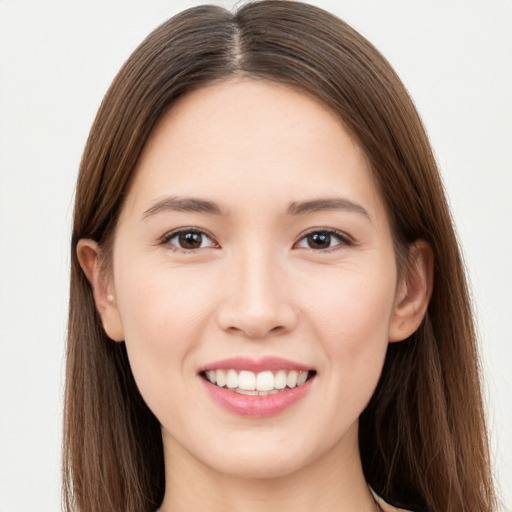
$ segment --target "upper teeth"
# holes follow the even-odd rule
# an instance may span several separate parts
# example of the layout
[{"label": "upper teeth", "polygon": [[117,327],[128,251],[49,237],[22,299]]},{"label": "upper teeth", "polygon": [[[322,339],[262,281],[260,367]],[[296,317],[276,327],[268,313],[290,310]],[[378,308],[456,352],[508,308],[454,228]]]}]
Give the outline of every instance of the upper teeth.
[{"label": "upper teeth", "polygon": [[268,371],[264,371],[257,373],[251,371],[245,370],[238,372],[233,369],[226,370],[221,369],[205,371],[206,377],[212,383],[220,387],[225,387],[240,392],[248,391],[261,392],[278,391],[287,387],[292,388],[304,384],[308,376],[308,371],[284,370],[280,370],[276,372]]}]

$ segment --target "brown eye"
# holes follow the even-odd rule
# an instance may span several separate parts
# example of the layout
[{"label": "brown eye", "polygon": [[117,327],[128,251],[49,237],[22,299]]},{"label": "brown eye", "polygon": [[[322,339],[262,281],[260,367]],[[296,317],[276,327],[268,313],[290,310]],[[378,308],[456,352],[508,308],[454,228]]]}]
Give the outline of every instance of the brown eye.
[{"label": "brown eye", "polygon": [[322,251],[323,250],[331,249],[338,246],[349,246],[353,244],[350,238],[342,233],[332,230],[316,230],[304,235],[302,239],[298,242],[297,247]]},{"label": "brown eye", "polygon": [[177,238],[178,238],[178,242],[180,247],[186,249],[196,249],[201,247],[203,237],[202,233],[194,232],[187,232],[183,233],[180,233]]},{"label": "brown eye", "polygon": [[163,242],[172,246],[172,248],[188,251],[215,246],[214,242],[204,233],[198,230],[189,229],[187,230],[183,230],[171,233],[163,239]]},{"label": "brown eye", "polygon": [[306,236],[308,246],[313,249],[325,249],[330,247],[331,243],[331,234],[324,232],[318,232],[310,234]]}]

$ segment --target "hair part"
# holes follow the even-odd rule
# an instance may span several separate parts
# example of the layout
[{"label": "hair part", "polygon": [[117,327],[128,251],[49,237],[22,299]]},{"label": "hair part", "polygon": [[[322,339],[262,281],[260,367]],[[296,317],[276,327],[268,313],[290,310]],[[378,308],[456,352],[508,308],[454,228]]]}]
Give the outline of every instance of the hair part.
[{"label": "hair part", "polygon": [[234,13],[211,5],[185,10],[159,27],[136,49],[115,78],[100,107],[83,153],[77,185],[71,251],[72,258],[64,424],[64,498],[66,510],[89,512],[151,512],[161,504],[165,487],[163,453],[160,425],[142,399],[131,372],[124,343],[113,343],[103,330],[89,284],[78,262],[75,249],[80,238],[92,238],[100,244],[102,269],[109,271],[117,221],[140,155],[151,132],[161,115],[182,95],[211,83],[241,76],[274,81],[303,89],[321,100],[336,113],[363,150],[389,214],[399,270],[406,266],[408,245],[421,238],[431,245],[435,258],[434,289],[427,316],[417,332],[404,342],[390,344],[380,382],[360,421],[360,448],[365,476],[375,491],[394,505],[413,510],[436,512],[491,512],[495,503],[480,386],[477,347],[465,274],[444,191],[425,130],[408,93],[388,63],[372,45],[344,22],[315,6],[281,0],[266,0],[245,5]]}]

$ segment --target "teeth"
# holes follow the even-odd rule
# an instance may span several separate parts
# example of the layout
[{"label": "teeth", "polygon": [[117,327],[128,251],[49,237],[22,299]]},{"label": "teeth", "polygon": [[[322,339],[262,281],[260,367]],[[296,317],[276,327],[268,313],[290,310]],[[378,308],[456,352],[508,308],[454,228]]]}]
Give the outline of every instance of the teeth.
[{"label": "teeth", "polygon": [[258,391],[254,390],[245,390],[239,387],[234,391],[237,393],[247,395],[251,395],[253,396],[258,395]]},{"label": "teeth", "polygon": [[297,378],[296,386],[300,386],[306,382],[307,376],[307,372],[300,372]]},{"label": "teeth", "polygon": [[223,370],[217,370],[218,371],[214,372],[215,375],[215,379],[214,383],[215,383],[220,387],[222,387],[226,385],[226,372]]},{"label": "teeth", "polygon": [[226,387],[234,389],[239,387],[239,381],[237,372],[231,369],[227,371],[225,382]]},{"label": "teeth", "polygon": [[238,387],[239,389],[244,390],[250,391],[256,389],[256,377],[254,373],[250,371],[241,371],[238,377],[239,382]]},{"label": "teeth", "polygon": [[274,386],[277,390],[286,388],[287,382],[287,376],[286,371],[282,370],[280,370],[276,373],[275,377],[275,381]]},{"label": "teeth", "polygon": [[287,380],[287,385],[289,388],[293,388],[296,387],[297,383],[298,372],[296,371],[291,371],[288,373]]},{"label": "teeth", "polygon": [[275,386],[274,382],[275,382],[274,376],[271,371],[266,371],[258,373],[256,380],[256,389],[259,391],[268,391],[273,390]]},{"label": "teeth", "polygon": [[225,370],[220,369],[216,370],[209,370],[205,372],[206,379],[220,387],[225,387],[238,393],[248,395],[258,395],[263,396],[276,393],[286,388],[292,388],[303,385],[307,380],[309,372],[292,370],[291,371],[281,370],[276,372],[266,371],[255,373],[251,371],[243,370],[239,372],[233,369]]}]

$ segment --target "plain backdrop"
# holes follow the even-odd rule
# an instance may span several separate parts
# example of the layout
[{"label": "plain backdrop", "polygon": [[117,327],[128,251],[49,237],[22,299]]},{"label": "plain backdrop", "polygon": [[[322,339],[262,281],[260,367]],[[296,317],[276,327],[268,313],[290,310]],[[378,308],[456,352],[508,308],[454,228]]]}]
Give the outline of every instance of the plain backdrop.
[{"label": "plain backdrop", "polygon": [[[152,0],[96,1],[44,1],[0,0],[0,512],[60,511],[60,461],[64,354],[68,289],[69,242],[74,183],[85,140],[102,97],[119,67],[146,34],[174,13],[198,2]],[[480,333],[486,397],[495,469],[505,509],[512,509],[512,340],[510,325],[512,314],[512,0],[330,0],[312,2],[344,18],[373,42],[388,58],[410,90],[429,132],[442,172],[471,279]],[[231,8],[233,2],[215,2]]]}]

